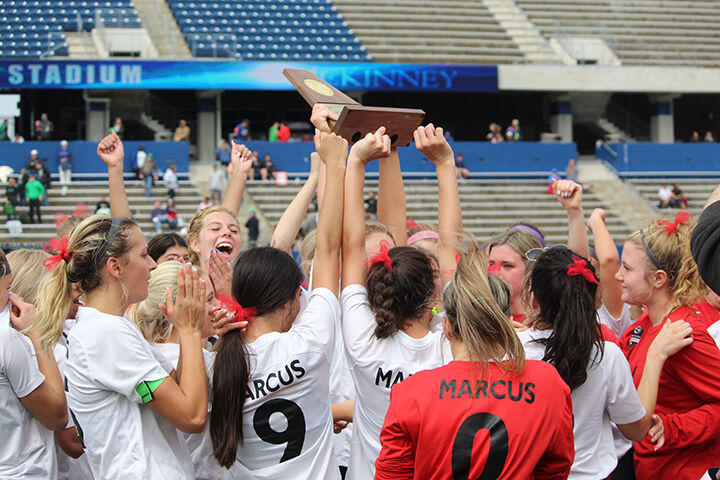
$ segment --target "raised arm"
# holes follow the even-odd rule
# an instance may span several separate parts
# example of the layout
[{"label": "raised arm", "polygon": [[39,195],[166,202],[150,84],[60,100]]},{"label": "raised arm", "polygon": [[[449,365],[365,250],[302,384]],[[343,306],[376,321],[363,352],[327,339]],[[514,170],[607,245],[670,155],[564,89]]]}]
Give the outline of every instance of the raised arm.
[{"label": "raised arm", "polygon": [[[330,133],[334,126],[337,119],[336,115],[331,112],[326,106],[319,104],[314,104],[310,119],[311,123],[321,132]],[[318,214],[322,205],[325,188],[325,180],[326,176],[325,171],[325,164],[321,162],[319,172],[317,194]]]},{"label": "raised arm", "polygon": [[317,131],[315,137],[316,150],[326,166],[326,189],[318,219],[317,238],[312,281],[314,288],[322,287],[331,290],[337,297],[338,293],[338,282],[340,275],[340,261],[342,241],[343,207],[343,202],[345,175],[345,164],[348,153],[348,145],[346,140],[334,134]]},{"label": "raised arm", "polygon": [[588,220],[587,224],[593,235],[595,249],[600,266],[599,273],[599,277],[602,288],[602,299],[603,303],[613,318],[619,318],[622,314],[624,303],[621,298],[622,290],[621,284],[614,278],[619,268],[620,264],[619,254],[616,246],[608,230],[605,222],[606,216],[606,212],[602,209],[598,208],[593,210]]},{"label": "raised arm", "polygon": [[205,318],[205,281],[200,278],[196,269],[186,265],[179,270],[177,293],[174,299],[172,292],[168,289],[165,304],[161,306],[162,312],[173,324],[179,333],[180,355],[178,368],[177,383],[171,376],[165,379],[154,392],[154,398],[149,404],[153,410],[177,428],[186,433],[199,433],[203,431],[207,415],[208,398],[207,385],[207,377],[201,345],[202,329]]},{"label": "raised arm", "polygon": [[109,194],[111,213],[114,216],[130,218],[131,214],[128,200],[124,184],[123,166],[124,154],[124,148],[122,142],[114,131],[108,135],[98,144],[97,151],[98,156],[107,164],[108,168]]},{"label": "raised arm", "polygon": [[[12,303],[10,319],[13,326],[19,331],[23,331],[30,340],[35,351],[38,368],[45,378],[43,382],[29,394],[19,400],[45,428],[55,431],[61,431],[66,428],[68,419],[67,407],[64,389],[63,380],[52,352],[43,350],[40,344],[38,331],[32,329],[35,307],[25,302],[20,297],[14,296],[9,298]],[[25,361],[20,355],[14,355],[11,351],[12,360]],[[19,365],[20,369],[27,369],[29,365]]]},{"label": "raised arm", "polygon": [[456,260],[457,248],[461,241],[462,231],[462,216],[454,159],[454,153],[444,137],[442,128],[435,128],[431,123],[424,127],[418,127],[414,134],[415,143],[418,150],[434,163],[436,168],[439,192],[438,205],[438,227],[439,233],[438,258],[443,284],[451,280],[456,268]]},{"label": "raised arm", "polygon": [[312,201],[317,189],[318,183],[320,165],[321,161],[318,153],[314,152],[311,155],[311,170],[307,180],[301,189],[286,209],[277,224],[272,236],[270,244],[273,247],[285,251],[290,254],[293,243],[301,227],[309,206]]},{"label": "raised arm", "polygon": [[584,215],[582,207],[582,186],[570,180],[560,180],[555,182],[554,189],[557,198],[566,211],[568,216],[568,248],[573,251],[585,257],[589,257],[589,247],[585,224]]},{"label": "raised arm", "polygon": [[347,164],[347,171],[345,181],[345,209],[343,223],[342,288],[351,285],[364,283],[364,274],[366,266],[365,235],[365,215],[363,193],[365,166],[372,159],[386,156],[390,154],[390,139],[385,133],[385,128],[381,127],[373,134],[368,133],[365,138],[354,144],[350,151]]},{"label": "raised arm", "polygon": [[237,217],[240,209],[249,171],[252,165],[252,154],[246,146],[233,142],[232,146],[231,159],[233,168],[233,172],[223,201],[222,206],[229,209]]},{"label": "raised arm", "polygon": [[397,148],[392,148],[389,156],[380,160],[379,165],[379,180],[378,191],[377,216],[379,223],[385,225],[392,234],[397,246],[403,246],[407,244],[406,225],[406,200],[401,170]]}]

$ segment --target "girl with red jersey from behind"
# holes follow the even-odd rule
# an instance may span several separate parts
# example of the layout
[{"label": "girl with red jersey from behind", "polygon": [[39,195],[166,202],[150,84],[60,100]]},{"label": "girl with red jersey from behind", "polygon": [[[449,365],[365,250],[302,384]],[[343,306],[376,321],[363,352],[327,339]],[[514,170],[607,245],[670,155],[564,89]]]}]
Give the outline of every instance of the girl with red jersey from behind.
[{"label": "girl with red jersey from behind", "polygon": [[567,479],[574,458],[571,392],[551,364],[537,361],[525,361],[523,348],[510,323],[494,300],[486,277],[487,263],[482,253],[474,250],[461,257],[453,280],[444,293],[444,303],[447,314],[443,319],[443,330],[451,345],[454,361],[440,368],[419,372],[392,388],[390,405],[381,434],[382,450],[376,462],[376,479],[456,479],[479,478],[508,479]]},{"label": "girl with red jersey from behind", "polygon": [[[627,438],[640,441],[645,437],[653,422],[653,410],[645,409],[635,388],[628,363],[619,347],[604,337],[600,330],[596,312],[596,298],[599,282],[589,261],[563,246],[556,246],[545,250],[537,256],[529,278],[529,303],[532,309],[530,318],[533,329],[518,333],[528,359],[543,360],[553,364],[572,391],[575,456],[570,478],[576,480],[602,480],[612,473],[617,463],[617,458],[611,425],[613,421]],[[657,425],[653,431],[658,441],[662,434],[662,425]],[[535,251],[528,253],[528,257],[534,258]]]},{"label": "girl with red jersey from behind", "polygon": [[[635,469],[638,480],[661,478],[671,473],[676,480],[694,480],[701,477],[708,468],[720,462],[720,352],[692,305],[704,294],[698,288],[703,285],[690,252],[690,235],[694,225],[686,212],[680,212],[673,222],[658,219],[645,229],[632,234],[625,243],[622,255],[622,264],[616,276],[622,285],[622,300],[630,305],[646,305],[646,310],[621,338],[621,347],[629,361],[635,384],[642,397],[644,388],[654,387],[646,382],[646,377],[660,377],[654,409],[664,424],[665,445],[657,449],[646,440],[635,443]],[[653,354],[655,346],[653,342],[665,324],[681,320],[690,323],[692,339],[687,339],[687,345],[658,365],[647,361]]]}]

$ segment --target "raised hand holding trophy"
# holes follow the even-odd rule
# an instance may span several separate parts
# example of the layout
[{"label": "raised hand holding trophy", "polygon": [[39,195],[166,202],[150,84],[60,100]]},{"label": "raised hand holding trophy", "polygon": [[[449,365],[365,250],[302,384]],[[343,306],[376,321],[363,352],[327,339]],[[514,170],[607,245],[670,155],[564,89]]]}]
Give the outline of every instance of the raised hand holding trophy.
[{"label": "raised hand holding trophy", "polygon": [[375,132],[380,126],[385,126],[393,146],[408,146],[413,140],[413,132],[420,125],[426,113],[419,109],[407,109],[384,107],[367,107],[360,104],[328,83],[324,81],[308,70],[287,68],[282,72],[310,105],[321,104],[325,106],[338,117],[332,132],[344,137],[351,145],[361,139],[368,133]]}]

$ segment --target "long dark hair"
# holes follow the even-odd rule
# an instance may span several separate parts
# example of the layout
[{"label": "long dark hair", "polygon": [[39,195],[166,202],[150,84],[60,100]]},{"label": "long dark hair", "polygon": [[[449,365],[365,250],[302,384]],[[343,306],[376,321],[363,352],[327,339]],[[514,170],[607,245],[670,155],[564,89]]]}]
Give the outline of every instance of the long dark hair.
[{"label": "long dark hair", "polygon": [[[535,321],[540,328],[552,328],[552,332],[548,338],[535,340],[545,345],[546,349],[543,360],[553,364],[562,378],[573,391],[587,380],[587,368],[591,360],[598,361],[598,354],[602,359],[603,349],[603,337],[597,317],[595,302],[598,285],[585,279],[582,275],[568,276],[568,265],[573,264],[573,255],[587,262],[586,266],[595,276],[595,271],[588,260],[562,246],[557,246],[546,250],[537,259],[530,275],[530,290],[534,295],[539,308]],[[593,359],[593,351],[597,345],[597,350]]]},{"label": "long dark hair", "polygon": [[392,271],[388,271],[383,263],[375,263],[369,267],[366,274],[366,282],[369,304],[376,317],[375,336],[380,339],[390,337],[404,326],[407,319],[420,318],[430,306],[434,289],[433,268],[427,255],[417,249],[410,247],[402,246],[389,249],[389,255],[393,262]]},{"label": "long dark hair", "polygon": [[[246,398],[247,384],[251,373],[248,354],[241,332],[234,330],[224,335],[215,347],[216,355],[214,366],[212,392],[212,410],[210,416],[210,433],[213,446],[213,453],[220,465],[228,468],[236,461],[238,444],[243,445],[243,409]],[[259,247],[244,251],[238,258],[234,267],[232,279],[232,295],[243,308],[255,308],[258,316],[269,313],[294,300],[303,277],[299,267],[292,257],[280,250],[270,247]]]}]

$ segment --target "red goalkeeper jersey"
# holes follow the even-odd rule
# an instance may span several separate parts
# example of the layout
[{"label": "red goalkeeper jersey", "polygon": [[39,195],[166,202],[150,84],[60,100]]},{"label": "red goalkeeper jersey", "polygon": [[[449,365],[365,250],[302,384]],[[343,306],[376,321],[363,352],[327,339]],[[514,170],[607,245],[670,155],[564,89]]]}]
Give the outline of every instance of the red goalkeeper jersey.
[{"label": "red goalkeeper jersey", "polygon": [[436,369],[419,372],[393,387],[390,405],[380,437],[382,449],[376,464],[376,479],[449,479],[485,478],[500,479],[567,479],[574,457],[572,421],[572,403],[569,389],[552,365],[538,361],[527,361],[524,371],[520,375],[504,373],[494,364],[488,364],[482,381],[479,365],[473,370],[470,362],[455,361]]},{"label": "red goalkeeper jersey", "polygon": [[666,359],[660,378],[655,411],[663,420],[665,435],[665,445],[655,452],[654,445],[646,440],[634,443],[636,476],[640,480],[665,478],[670,474],[674,480],[697,480],[711,467],[720,463],[720,351],[698,316],[694,307],[680,307],[671,312],[660,324],[653,326],[646,311],[626,330],[621,339],[621,347],[628,359],[636,388],[641,381],[649,346],[657,335],[666,319],[687,321],[693,327],[693,343]]}]

